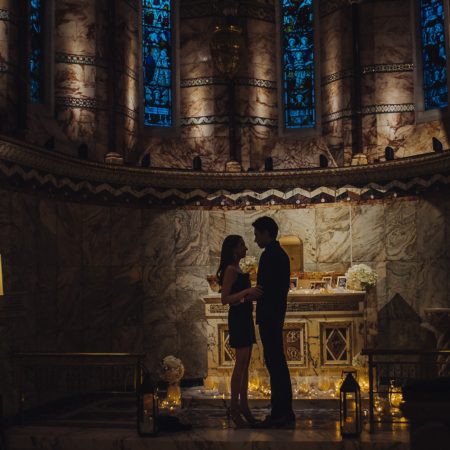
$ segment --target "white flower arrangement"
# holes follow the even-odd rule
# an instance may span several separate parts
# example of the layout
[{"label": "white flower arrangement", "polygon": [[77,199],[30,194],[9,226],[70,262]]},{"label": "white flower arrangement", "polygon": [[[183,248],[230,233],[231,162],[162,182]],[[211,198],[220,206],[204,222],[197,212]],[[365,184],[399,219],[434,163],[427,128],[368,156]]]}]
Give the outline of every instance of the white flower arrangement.
[{"label": "white flower arrangement", "polygon": [[245,258],[241,259],[239,265],[241,269],[244,273],[256,273],[256,270],[258,266],[256,257],[252,256],[246,256]]},{"label": "white flower arrangement", "polygon": [[163,359],[161,364],[162,366],[162,373],[161,378],[165,381],[172,384],[180,381],[184,374],[184,367],[181,360],[172,355],[168,355]]},{"label": "white flower arrangement", "polygon": [[377,273],[372,269],[368,266],[364,264],[358,264],[349,268],[346,274],[347,282],[347,288],[353,290],[366,290],[370,287],[375,286],[377,279]]}]

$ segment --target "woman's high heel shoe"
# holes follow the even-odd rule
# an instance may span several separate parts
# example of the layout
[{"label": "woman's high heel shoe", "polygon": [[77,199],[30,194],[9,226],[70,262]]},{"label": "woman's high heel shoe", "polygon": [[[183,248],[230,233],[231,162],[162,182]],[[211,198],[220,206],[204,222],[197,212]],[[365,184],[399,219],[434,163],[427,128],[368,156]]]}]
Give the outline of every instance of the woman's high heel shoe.
[{"label": "woman's high heel shoe", "polygon": [[253,425],[257,424],[260,421],[254,417],[250,410],[251,409],[242,409],[241,407],[240,412],[244,417],[248,424]]},{"label": "woman's high heel shoe", "polygon": [[247,425],[241,415],[241,411],[238,409],[232,408],[228,408],[227,413],[228,417],[232,420],[236,428],[245,428]]}]

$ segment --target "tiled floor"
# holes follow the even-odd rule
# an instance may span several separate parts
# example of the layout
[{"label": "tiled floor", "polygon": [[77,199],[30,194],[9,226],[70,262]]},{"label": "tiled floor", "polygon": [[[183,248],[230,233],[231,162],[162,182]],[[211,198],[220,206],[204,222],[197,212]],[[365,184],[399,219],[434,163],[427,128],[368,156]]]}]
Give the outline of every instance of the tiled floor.
[{"label": "tiled floor", "polygon": [[[406,425],[387,427],[373,434],[369,434],[366,427],[358,439],[341,439],[339,429],[337,403],[320,401],[304,402],[294,402],[295,411],[297,418],[297,428],[293,430],[272,430],[234,429],[232,424],[227,418],[225,404],[222,399],[192,399],[187,401],[182,409],[174,413],[182,423],[192,424],[192,429],[187,432],[177,432],[161,431],[157,438],[140,438],[135,431],[135,404],[133,398],[104,398],[68,409],[53,416],[39,417],[24,427],[12,428],[6,431],[7,448],[11,450],[26,450],[30,449],[51,450],[137,450],[145,448],[168,450],[206,450],[210,448],[215,450],[242,449],[269,450],[300,449],[305,450],[322,449],[388,449],[405,450],[409,449],[409,434]],[[262,417],[268,412],[267,401],[253,401],[252,406],[254,415]],[[161,414],[169,414],[166,410]]]}]

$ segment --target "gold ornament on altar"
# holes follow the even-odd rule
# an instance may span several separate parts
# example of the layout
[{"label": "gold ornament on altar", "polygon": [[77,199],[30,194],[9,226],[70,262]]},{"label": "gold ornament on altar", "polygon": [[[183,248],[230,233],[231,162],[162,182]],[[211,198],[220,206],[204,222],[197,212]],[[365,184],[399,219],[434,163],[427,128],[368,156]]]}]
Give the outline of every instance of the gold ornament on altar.
[{"label": "gold ornament on altar", "polygon": [[168,382],[167,395],[165,401],[163,401],[162,406],[169,406],[169,407],[181,405],[181,391],[179,382],[182,378],[184,374],[184,367],[181,360],[172,355],[169,355],[164,358],[161,365],[162,367],[161,380]]}]

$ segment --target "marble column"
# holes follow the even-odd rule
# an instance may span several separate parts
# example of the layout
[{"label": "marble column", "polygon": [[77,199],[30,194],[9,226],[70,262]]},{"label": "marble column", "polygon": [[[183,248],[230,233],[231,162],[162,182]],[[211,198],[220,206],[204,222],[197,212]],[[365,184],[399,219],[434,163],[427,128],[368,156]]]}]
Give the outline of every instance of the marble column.
[{"label": "marble column", "polygon": [[97,2],[85,0],[62,0],[55,3],[55,50],[56,54],[55,81],[55,93],[56,119],[69,139],[76,145],[80,143],[87,143],[90,150],[88,158],[103,161],[103,155],[96,147],[96,113],[106,107],[100,98],[97,98],[97,75],[98,67],[103,63],[97,58],[96,49],[96,14]]},{"label": "marble column", "polygon": [[24,77],[18,75],[23,73],[26,55],[27,36],[26,25],[26,4],[22,1],[0,0],[0,122],[1,131],[8,133],[16,133],[19,129],[23,130],[25,126],[26,110],[26,102],[27,88]]},{"label": "marble column", "polygon": [[334,157],[339,164],[349,164],[352,152],[351,119],[351,88],[353,80],[352,61],[351,10],[348,4],[341,2],[336,5],[329,1],[324,3],[321,10],[319,26],[321,47],[320,52],[321,56],[322,96],[322,121],[323,133],[326,143]]},{"label": "marble column", "polygon": [[108,149],[122,154],[128,159],[135,160],[136,141],[138,132],[139,90],[139,38],[138,1],[120,0],[116,2],[115,35],[115,42],[113,68],[114,72],[113,77],[115,85],[114,92],[109,93],[114,97],[115,149]]}]

